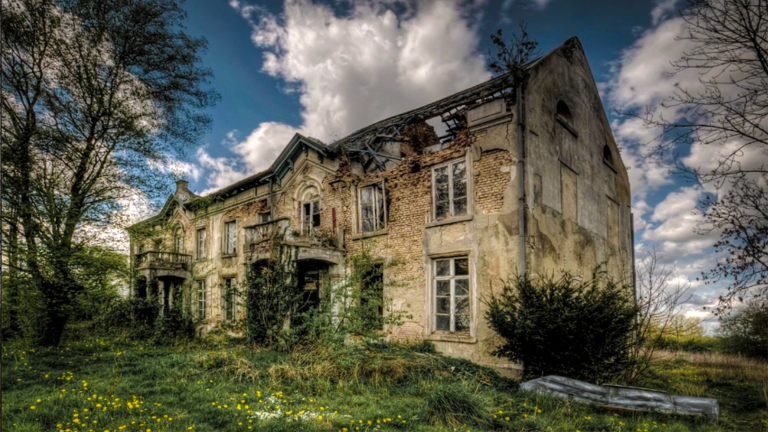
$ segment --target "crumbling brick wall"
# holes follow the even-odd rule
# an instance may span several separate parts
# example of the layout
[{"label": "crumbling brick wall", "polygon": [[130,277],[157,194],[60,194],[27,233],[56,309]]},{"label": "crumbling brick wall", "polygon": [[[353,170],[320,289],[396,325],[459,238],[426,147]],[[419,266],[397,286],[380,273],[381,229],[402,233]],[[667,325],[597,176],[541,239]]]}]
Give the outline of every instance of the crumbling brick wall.
[{"label": "crumbling brick wall", "polygon": [[503,194],[511,179],[509,169],[513,162],[509,151],[502,149],[496,149],[482,154],[480,160],[476,161],[473,168],[476,175],[475,179],[474,194],[475,205],[481,209],[484,214],[493,214],[500,213],[503,203]]}]

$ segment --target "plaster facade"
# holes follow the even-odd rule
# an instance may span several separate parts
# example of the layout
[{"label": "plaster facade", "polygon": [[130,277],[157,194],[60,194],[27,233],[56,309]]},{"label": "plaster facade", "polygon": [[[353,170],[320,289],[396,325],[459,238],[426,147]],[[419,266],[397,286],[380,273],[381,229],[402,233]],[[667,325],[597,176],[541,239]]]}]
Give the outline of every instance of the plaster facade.
[{"label": "plaster facade", "polygon": [[[503,76],[410,113],[374,124],[330,145],[297,134],[271,168],[203,198],[195,196],[182,181],[160,214],[142,223],[164,231],[160,244],[133,238],[131,247],[137,275],[161,280],[161,291],[173,285],[206,284],[205,314],[209,329],[227,318],[221,287],[225,278],[242,282],[251,263],[266,257],[265,238],[278,230],[286,233],[285,241],[299,248],[299,260],[317,263],[327,275],[340,276],[346,271],[345,258],[360,251],[365,244],[376,257],[401,263],[386,270],[384,295],[392,310],[404,311],[411,316],[402,326],[386,329],[391,339],[402,341],[432,340],[441,353],[499,367],[515,367],[489,355],[498,338],[484,320],[484,297],[519,270],[522,258],[529,275],[570,273],[588,278],[595,267],[604,262],[610,276],[625,281],[632,280],[632,238],[629,181],[580,42],[575,38],[527,66],[530,76],[517,105],[514,85]],[[178,253],[175,267],[145,258],[154,249]],[[440,138],[428,123],[436,116],[450,125],[447,134]],[[227,244],[228,223],[236,223],[234,253]],[[363,198],[368,190],[382,195],[377,204]],[[520,257],[522,232],[525,253]],[[206,232],[202,247],[199,230]]]}]

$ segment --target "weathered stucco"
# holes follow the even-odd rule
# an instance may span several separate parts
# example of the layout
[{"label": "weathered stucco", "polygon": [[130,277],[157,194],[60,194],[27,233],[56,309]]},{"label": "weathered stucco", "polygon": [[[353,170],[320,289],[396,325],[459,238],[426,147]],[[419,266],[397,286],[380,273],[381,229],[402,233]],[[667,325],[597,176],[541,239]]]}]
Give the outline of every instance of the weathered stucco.
[{"label": "weathered stucco", "polygon": [[[157,220],[165,220],[163,242],[165,250],[173,249],[173,225],[182,227],[185,253],[192,255],[186,284],[203,278],[209,291],[206,315],[211,326],[224,319],[220,283],[225,277],[243,281],[249,264],[266,256],[268,243],[254,240],[271,227],[286,230],[286,241],[300,248],[299,259],[322,263],[337,277],[346,270],[345,257],[358,253],[365,245],[376,258],[400,263],[386,270],[384,295],[394,311],[404,311],[412,317],[399,327],[385,329],[393,340],[408,341],[431,339],[442,353],[496,366],[511,366],[489,354],[499,339],[485,323],[483,298],[519,269],[520,202],[517,187],[519,175],[524,175],[525,231],[525,257],[527,272],[536,276],[568,273],[588,277],[596,266],[605,262],[610,276],[626,281],[632,276],[629,182],[580,42],[572,38],[563,46],[533,63],[523,97],[524,129],[524,171],[519,173],[517,148],[517,108],[504,93],[462,106],[452,138],[439,140],[432,127],[419,118],[379,147],[373,159],[320,144],[317,140],[297,135],[270,169],[205,198],[189,196],[183,183]],[[466,255],[469,260],[470,331],[464,334],[435,331],[434,259]],[[437,221],[433,207],[433,168],[448,161],[466,160],[468,214]],[[372,184],[383,184],[386,196],[386,228],[373,232],[360,232],[358,190]],[[319,201],[320,226],[310,237],[301,233],[302,202]],[[237,253],[227,256],[222,253],[222,234],[227,221],[237,221]],[[197,258],[195,232],[202,227],[207,231],[206,258]],[[138,254],[138,241],[132,242],[133,253]],[[263,222],[264,214],[271,214],[272,222]]]}]

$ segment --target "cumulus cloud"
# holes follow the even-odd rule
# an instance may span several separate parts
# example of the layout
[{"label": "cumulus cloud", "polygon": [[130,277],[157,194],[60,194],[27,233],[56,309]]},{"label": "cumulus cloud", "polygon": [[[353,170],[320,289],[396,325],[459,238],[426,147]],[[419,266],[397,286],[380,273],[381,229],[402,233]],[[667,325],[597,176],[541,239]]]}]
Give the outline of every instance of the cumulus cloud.
[{"label": "cumulus cloud", "polygon": [[441,1],[408,1],[395,3],[385,0],[351,1],[347,12],[341,15],[331,7],[308,0],[286,0],[282,14],[274,15],[262,7],[232,0],[229,5],[252,26],[252,43],[263,50],[263,72],[280,80],[299,95],[299,101],[303,108],[301,125],[295,126],[274,122],[261,123],[244,139],[231,145],[231,151],[244,162],[242,169],[235,169],[232,158],[214,158],[200,152],[201,163],[213,172],[208,184],[214,190],[237,178],[260,171],[269,166],[295,133],[301,133],[329,143],[371,123],[425,104],[490,79],[483,56],[478,49],[477,9],[463,7],[459,0]]}]

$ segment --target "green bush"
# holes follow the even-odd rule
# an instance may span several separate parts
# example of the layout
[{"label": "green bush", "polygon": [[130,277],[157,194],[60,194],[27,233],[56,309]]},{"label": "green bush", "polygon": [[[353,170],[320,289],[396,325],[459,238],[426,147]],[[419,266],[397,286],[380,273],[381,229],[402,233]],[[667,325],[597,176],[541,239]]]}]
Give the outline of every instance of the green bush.
[{"label": "green bush", "polygon": [[720,328],[720,333],[723,338],[723,348],[726,353],[737,354],[755,358],[768,359],[768,305],[757,303],[751,303],[744,308],[724,319]]},{"label": "green bush", "polygon": [[637,310],[631,297],[631,289],[619,285],[607,277],[604,272],[597,271],[590,280],[581,282],[568,275],[558,280],[550,277],[544,277],[534,280],[524,277],[514,278],[505,285],[501,293],[494,293],[484,300],[488,307],[485,316],[491,326],[505,341],[495,349],[494,354],[522,363],[524,379],[554,374],[598,383],[615,379],[633,363],[630,354],[635,317]]}]

